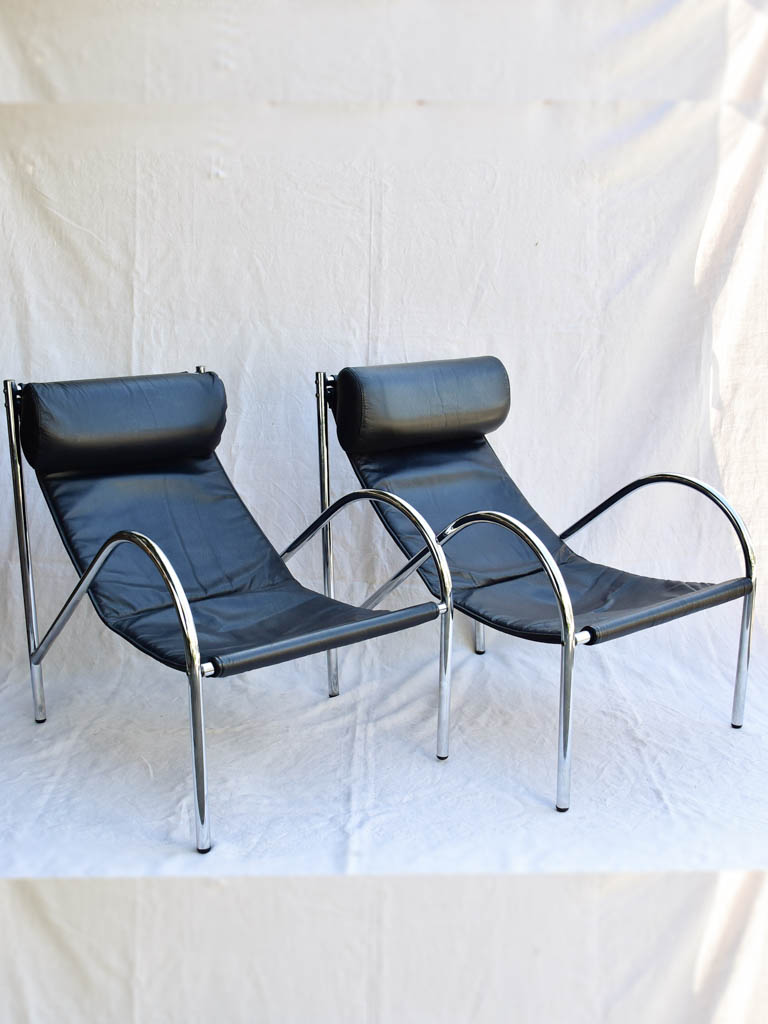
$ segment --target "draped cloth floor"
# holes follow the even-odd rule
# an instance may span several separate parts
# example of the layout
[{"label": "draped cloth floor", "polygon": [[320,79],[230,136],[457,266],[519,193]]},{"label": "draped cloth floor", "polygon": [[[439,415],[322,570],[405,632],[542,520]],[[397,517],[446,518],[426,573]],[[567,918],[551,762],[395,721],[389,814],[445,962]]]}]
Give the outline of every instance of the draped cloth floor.
[{"label": "draped cloth floor", "polygon": [[101,628],[90,610],[78,613],[79,648],[64,649],[48,661],[48,722],[34,726],[23,663],[5,668],[0,694],[6,712],[0,721],[0,871],[0,1009],[5,1020],[75,1020],[88,1001],[98,999],[100,1021],[181,1020],[219,1014],[238,1024],[256,1019],[329,1022],[507,1021],[513,1005],[517,1020],[620,1024],[697,1020],[760,1022],[765,1014],[768,921],[768,796],[766,792],[768,705],[764,636],[758,635],[745,726],[737,732],[728,725],[738,618],[725,608],[598,648],[578,651],[574,697],[574,779],[572,808],[565,816],[554,811],[557,650],[489,633],[486,655],[471,653],[466,620],[457,629],[452,754],[446,763],[433,758],[437,628],[420,626],[406,643],[394,636],[341,652],[342,696],[330,701],[324,694],[324,656],[206,684],[210,794],[214,849],[204,858],[193,851],[185,678],[147,660]]}]

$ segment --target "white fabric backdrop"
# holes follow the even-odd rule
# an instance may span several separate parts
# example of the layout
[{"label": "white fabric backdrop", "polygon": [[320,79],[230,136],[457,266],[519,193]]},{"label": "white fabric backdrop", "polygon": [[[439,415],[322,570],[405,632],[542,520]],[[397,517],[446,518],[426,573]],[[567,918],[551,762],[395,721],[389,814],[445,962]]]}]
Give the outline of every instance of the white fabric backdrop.
[{"label": "white fabric backdrop", "polygon": [[4,1020],[49,1024],[82,1019],[85,1006],[101,1023],[222,1020],[236,1024],[258,1021],[324,1024],[436,1024],[440,1022],[605,1024],[762,1023],[768,998],[768,880],[760,872],[668,873],[646,875],[512,876],[402,878],[0,880],[0,917],[14,926],[0,933],[0,1009]]},{"label": "white fabric backdrop", "polygon": [[[171,371],[204,363],[225,379],[231,407],[221,458],[275,544],[290,540],[318,509],[312,372],[354,364],[493,353],[507,365],[514,391],[511,415],[492,441],[530,499],[560,529],[626,481],[660,469],[691,473],[723,490],[747,519],[763,562],[768,551],[766,275],[768,4],[754,0],[513,5],[501,2],[195,2],[6,0],[0,11],[0,352],[5,375],[27,380]],[[765,733],[768,719],[764,642],[758,637],[745,729],[727,728],[739,609],[720,609],[577,656],[573,811],[552,813],[557,673],[553,651],[494,635],[483,660],[469,654],[466,622],[458,628],[452,758],[442,766],[433,761],[435,631],[423,626],[406,644],[392,638],[343,653],[343,697],[324,701],[322,657],[206,687],[215,854],[192,858],[184,682],[100,630],[90,609],[82,611],[47,661],[49,722],[31,724],[10,492],[0,507],[2,598],[0,875],[209,874],[649,870],[768,866]],[[577,539],[577,549],[638,571],[712,580],[741,573],[739,551],[722,517],[695,495],[658,488],[630,499]],[[358,510],[336,530],[339,592],[357,597],[398,563],[373,516]],[[72,585],[72,570],[28,476],[41,621],[47,622]],[[318,550],[296,560],[303,580],[320,584]],[[355,483],[334,447],[334,495]]]},{"label": "white fabric backdrop", "polygon": [[[631,477],[661,468],[693,473],[726,490],[752,528],[761,556],[768,542],[768,421],[764,414],[768,359],[764,252],[768,17],[763,2],[698,0],[671,6],[542,3],[532,11],[501,3],[220,4],[48,3],[11,0],[0,13],[0,189],[4,299],[0,307],[3,367],[22,380],[181,369],[202,362],[219,371],[228,386],[233,414],[221,454],[269,532],[280,542],[296,532],[316,505],[311,372],[358,363],[494,352],[504,360],[514,384],[513,413],[495,439],[504,458],[540,510],[560,527]],[[658,517],[638,498],[583,542],[651,571],[712,575],[737,569],[726,530],[700,502],[652,494]],[[341,553],[341,575],[372,578],[373,566]],[[64,570],[58,545],[37,540],[40,557]],[[368,525],[352,528],[352,548],[371,541]],[[352,483],[346,470],[334,477],[337,494]],[[5,502],[2,526],[10,550],[10,506]],[[680,564],[670,568],[668,553],[680,549]]]}]

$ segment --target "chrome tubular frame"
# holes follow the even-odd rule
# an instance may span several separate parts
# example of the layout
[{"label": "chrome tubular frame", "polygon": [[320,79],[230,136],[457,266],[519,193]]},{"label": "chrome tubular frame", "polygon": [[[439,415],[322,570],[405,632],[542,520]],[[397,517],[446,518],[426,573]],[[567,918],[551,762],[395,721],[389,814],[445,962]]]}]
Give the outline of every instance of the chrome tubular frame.
[{"label": "chrome tubular frame", "polygon": [[78,605],[89,589],[98,573],[114,550],[123,543],[132,543],[149,557],[159,572],[173,602],[182,632],[185,650],[186,671],[189,687],[190,729],[193,765],[196,844],[199,852],[206,853],[211,849],[210,826],[208,813],[205,735],[201,664],[196,630],[190,607],[182,585],[171,563],[159,546],[143,534],[131,531],[120,531],[108,539],[102,546],[80,579],[32,656],[32,662],[39,664],[61,632]]},{"label": "chrome tubular frame", "polygon": [[[591,643],[593,636],[590,630],[575,631],[574,617],[569,593],[559,568],[546,547],[526,525],[505,514],[491,511],[479,511],[461,516],[437,535],[437,541],[442,546],[463,529],[476,523],[491,523],[510,530],[522,539],[536,555],[547,573],[556,596],[561,620],[562,639],[558,741],[557,784],[556,808],[560,811],[567,811],[570,804],[572,679],[575,646]],[[424,564],[429,556],[427,549],[422,549],[385,583],[369,596],[362,606],[370,608],[374,607],[414,572]],[[485,625],[475,620],[475,649],[480,654],[478,638],[484,651]]]},{"label": "chrome tubular frame", "polygon": [[17,535],[31,681],[35,721],[42,724],[46,719],[46,710],[42,670],[39,664],[33,662],[32,655],[38,645],[38,628],[31,553],[27,521],[19,431],[19,403],[22,389],[12,380],[4,380],[4,390]]},{"label": "chrome tubular frame", "polygon": [[[561,659],[558,740],[556,807],[558,811],[567,811],[570,805],[571,763],[571,727],[572,681],[575,647],[578,643],[587,643],[591,638],[589,631],[575,632],[574,616],[569,592],[558,566],[548,549],[526,525],[506,514],[493,511],[477,511],[459,517],[438,535],[438,542],[443,545],[459,532],[469,526],[481,523],[497,525],[509,530],[524,541],[540,562],[550,581],[557,601],[561,624]],[[419,558],[418,554],[412,561]]]},{"label": "chrome tubular frame", "polygon": [[[316,379],[317,422],[321,513],[328,508],[330,501],[330,484],[327,407],[327,387],[333,382],[333,377],[322,372],[317,372]],[[334,590],[332,530],[329,522],[322,529],[322,556],[324,592],[326,597],[334,598]],[[338,650],[334,648],[326,651],[329,697],[339,696],[339,688]]]},{"label": "chrome tubular frame", "polygon": [[362,489],[347,494],[332,504],[291,543],[280,555],[286,562],[303,547],[319,530],[324,529],[331,520],[349,504],[363,500],[391,505],[404,515],[420,532],[426,542],[426,552],[424,561],[431,556],[434,561],[440,584],[441,601],[439,605],[440,633],[438,708],[437,757],[443,761],[449,755],[451,665],[453,614],[452,583],[445,555],[437,538],[427,522],[411,505],[395,495],[376,489]]},{"label": "chrome tubular frame", "polygon": [[734,728],[741,728],[743,724],[750,654],[752,626],[757,580],[755,555],[749,531],[739,515],[723,495],[705,483],[695,478],[677,474],[655,474],[632,481],[606,499],[560,534],[560,539],[564,540],[574,534],[630,493],[645,486],[657,483],[674,483],[690,488],[702,494],[716,505],[728,519],[737,535],[744,556],[746,575],[751,583],[751,588],[744,598],[743,603],[736,676],[733,699],[731,723]]},{"label": "chrome tubular frame", "polygon": [[[471,512],[461,516],[443,529],[437,540],[444,545],[461,530],[476,523],[485,522],[504,527],[520,538],[537,557],[542,564],[557,599],[557,609],[560,614],[561,643],[560,662],[560,708],[557,732],[557,798],[555,804],[558,811],[567,811],[570,804],[570,692],[573,675],[573,655],[577,641],[573,619],[573,607],[559,567],[549,550],[525,524],[502,512]],[[579,634],[581,642],[586,643],[590,637]]]},{"label": "chrome tubular frame", "polygon": [[[548,549],[526,525],[510,516],[495,511],[479,511],[461,516],[437,535],[436,539],[441,548],[456,534],[467,527],[479,523],[491,523],[510,530],[523,540],[538,558],[547,574],[556,596],[561,622],[562,638],[558,740],[557,786],[556,808],[561,811],[568,810],[570,803],[571,755],[571,698],[574,654],[575,646],[591,642],[592,635],[589,630],[575,631],[574,618],[570,596],[560,570]],[[431,552],[425,547],[409,559],[401,569],[366,599],[362,607],[373,608],[422,565],[426,562]],[[476,649],[478,636],[477,631],[475,635]],[[484,640],[484,632],[479,636]]]},{"label": "chrome tubular frame", "polygon": [[115,549],[123,543],[132,543],[148,556],[158,570],[174,604],[184,639],[186,670],[189,688],[190,728],[193,765],[196,844],[199,852],[206,853],[211,847],[207,792],[207,779],[202,679],[203,675],[196,630],[190,607],[182,585],[171,563],[157,544],[143,534],[121,530],[104,543],[74,588],[43,638],[39,643],[32,577],[32,564],[27,526],[18,430],[18,389],[14,381],[6,380],[4,384],[5,392],[14,494],[30,666],[37,722],[46,720],[41,665],[50,648],[64,628],[106,561]]},{"label": "chrome tubular frame", "polygon": [[167,589],[175,607],[184,640],[186,669],[189,687],[190,729],[193,765],[196,843],[199,853],[209,852],[211,845],[207,793],[207,777],[201,664],[196,630],[190,607],[182,585],[170,561],[157,544],[143,534],[131,531],[120,531],[109,538],[102,546],[80,579],[32,656],[32,662],[39,664],[61,632],[112,552],[121,544],[130,543],[138,547],[155,565]]}]

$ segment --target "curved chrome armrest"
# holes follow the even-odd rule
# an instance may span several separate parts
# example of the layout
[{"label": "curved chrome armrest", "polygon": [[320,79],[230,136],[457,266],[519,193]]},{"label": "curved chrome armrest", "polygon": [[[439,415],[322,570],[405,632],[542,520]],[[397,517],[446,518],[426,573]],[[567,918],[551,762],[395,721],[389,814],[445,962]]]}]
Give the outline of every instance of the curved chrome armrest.
[{"label": "curved chrome armrest", "polygon": [[570,526],[560,534],[560,539],[564,540],[578,531],[630,493],[644,486],[656,483],[676,483],[690,488],[702,494],[715,504],[726,516],[737,534],[745,560],[746,574],[749,579],[755,579],[755,555],[749,532],[742,519],[722,494],[696,478],[675,474],[655,474],[635,480],[620,489]]},{"label": "curved chrome armrest", "polygon": [[510,531],[523,540],[539,560],[549,579],[558,602],[564,643],[572,643],[574,636],[574,617],[571,599],[564,579],[558,565],[547,548],[534,532],[520,521],[504,513],[493,511],[475,511],[461,516],[442,531],[438,538],[441,545],[446,543],[454,536],[466,527],[480,523],[487,523],[500,526]]},{"label": "curved chrome armrest", "polygon": [[[436,538],[441,547],[457,534],[467,527],[479,523],[489,523],[508,529],[522,539],[538,558],[547,574],[558,601],[564,641],[572,634],[575,643],[585,643],[591,639],[591,632],[574,633],[574,617],[569,593],[559,568],[549,551],[539,538],[523,523],[504,513],[492,511],[479,511],[463,515],[447,526]],[[429,553],[425,548],[415,555],[388,581],[372,594],[362,605],[367,608],[374,607],[427,560]]]},{"label": "curved chrome armrest", "polygon": [[82,576],[42,640],[30,655],[31,662],[36,665],[40,663],[89,589],[96,576],[116,547],[124,543],[134,544],[149,557],[159,572],[175,606],[184,639],[187,672],[201,671],[198,639],[190,607],[182,585],[170,561],[159,546],[143,534],[131,531],[121,531],[111,536],[102,546]]},{"label": "curved chrome armrest", "polygon": [[[347,494],[333,503],[290,544],[280,554],[285,562],[296,553],[324,526],[349,504],[363,500],[391,505],[405,516],[420,532],[426,543],[423,561],[431,556],[434,561],[440,582],[441,600],[445,610],[452,614],[452,582],[446,558],[441,546],[431,527],[421,514],[407,502],[395,495],[379,489],[362,489]],[[374,607],[366,602],[365,607]]]}]

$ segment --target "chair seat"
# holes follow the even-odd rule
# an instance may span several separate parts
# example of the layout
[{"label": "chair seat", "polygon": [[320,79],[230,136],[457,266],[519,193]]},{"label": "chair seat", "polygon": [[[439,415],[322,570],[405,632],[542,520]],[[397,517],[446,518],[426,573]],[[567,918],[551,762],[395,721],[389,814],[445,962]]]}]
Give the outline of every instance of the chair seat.
[{"label": "chair seat", "polygon": [[[745,577],[716,584],[665,580],[637,575],[581,558],[570,553],[570,557],[559,564],[572,601],[576,631],[587,629],[593,633],[592,644],[606,641],[741,597],[751,589],[751,581]],[[541,570],[527,575],[457,592],[454,596],[456,607],[473,617],[508,633],[539,642],[560,643],[562,632],[558,608],[552,587],[546,574]]]},{"label": "chair seat", "polygon": [[[527,525],[548,549],[563,573],[574,611],[576,630],[590,629],[594,643],[606,641],[744,596],[752,587],[747,577],[715,584],[658,579],[637,575],[587,560],[572,550],[533,509],[504,469],[486,439],[410,448],[405,458],[401,450],[350,456],[362,484],[396,492],[420,510],[437,533],[464,513],[483,508],[503,512]],[[480,621],[511,634],[539,642],[560,643],[561,625],[555,594],[541,565],[523,541],[498,525],[475,525],[452,537],[444,548],[453,579],[455,607]],[[375,509],[400,547],[411,557],[422,548],[422,540],[403,517],[386,507]],[[437,581],[429,561],[418,571],[432,593],[438,594]]]},{"label": "chair seat", "polygon": [[[363,609],[327,598],[290,579],[273,587],[203,597],[190,603],[197,631],[202,662],[213,662],[216,675],[229,675],[361,641],[434,619],[439,613],[436,603],[430,602],[393,612]],[[108,626],[145,653],[176,669],[185,670],[185,653],[181,630],[173,605],[165,605],[109,621]]]}]

